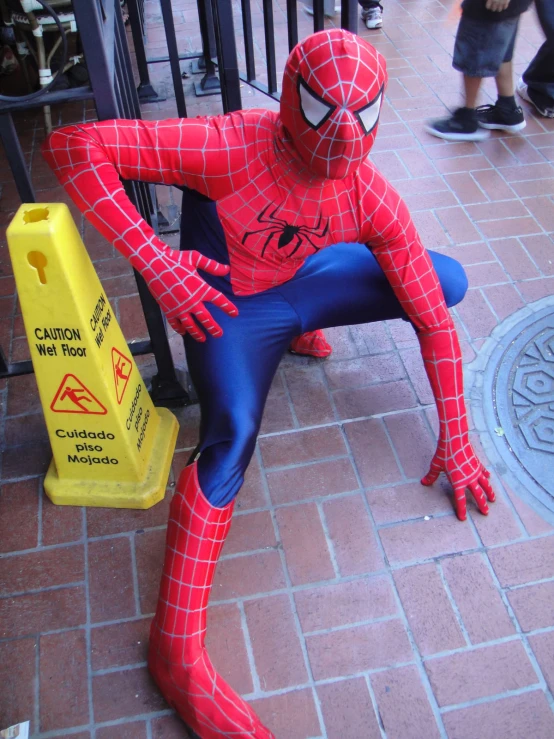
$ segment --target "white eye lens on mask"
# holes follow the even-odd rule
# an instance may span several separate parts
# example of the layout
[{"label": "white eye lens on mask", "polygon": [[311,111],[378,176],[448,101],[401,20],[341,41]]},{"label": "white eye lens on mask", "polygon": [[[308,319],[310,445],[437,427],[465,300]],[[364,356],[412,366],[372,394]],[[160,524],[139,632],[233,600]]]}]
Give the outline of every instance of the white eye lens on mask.
[{"label": "white eye lens on mask", "polygon": [[331,116],[336,106],[326,102],[312,90],[303,79],[299,76],[298,87],[300,102],[300,108],[303,118],[310,127],[316,130]]},{"label": "white eye lens on mask", "polygon": [[363,130],[366,135],[370,133],[377,123],[380,111],[382,95],[382,88],[376,97],[376,98],[367,105],[354,113],[357,118],[358,119]]}]

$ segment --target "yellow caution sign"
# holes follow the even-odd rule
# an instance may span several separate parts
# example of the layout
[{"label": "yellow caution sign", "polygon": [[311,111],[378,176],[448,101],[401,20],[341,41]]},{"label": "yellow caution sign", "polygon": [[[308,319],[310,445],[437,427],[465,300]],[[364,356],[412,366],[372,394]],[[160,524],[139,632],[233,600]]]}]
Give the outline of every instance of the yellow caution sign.
[{"label": "yellow caution sign", "polygon": [[67,206],[63,204],[30,204],[21,206],[7,230],[8,242],[29,345],[54,457],[44,481],[45,491],[55,504],[145,509],[163,499],[179,426],[169,410],[155,408],[130,352]]}]

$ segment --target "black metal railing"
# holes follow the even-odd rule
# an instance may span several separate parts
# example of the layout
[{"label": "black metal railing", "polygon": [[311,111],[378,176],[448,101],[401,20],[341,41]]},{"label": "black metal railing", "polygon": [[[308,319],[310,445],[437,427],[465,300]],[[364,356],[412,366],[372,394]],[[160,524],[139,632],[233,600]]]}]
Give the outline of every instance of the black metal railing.
[{"label": "black metal railing", "polygon": [[[243,71],[239,65],[232,4],[231,0],[198,0],[199,24],[203,47],[202,51],[187,53],[179,52],[170,0],[159,0],[161,6],[168,51],[168,56],[147,58],[144,46],[144,34],[132,34],[142,83],[148,79],[148,65],[163,62],[170,62],[178,113],[186,108],[182,96],[181,61],[196,59],[202,62],[208,74],[214,77],[216,67],[219,73],[223,111],[228,112],[242,108],[240,88],[242,82],[275,99],[279,100],[277,61],[274,20],[274,0],[262,0],[265,52],[265,80],[259,78],[256,66],[251,0],[241,0],[241,15],[244,50],[243,55]],[[298,25],[298,12],[301,5],[295,0],[286,0],[286,13],[288,48],[289,53],[299,40]],[[340,26],[356,33],[358,25],[358,0],[341,0]],[[324,0],[313,0],[313,31],[324,29]],[[128,7],[134,29],[139,27],[138,19],[142,10],[143,0],[130,0]],[[212,92],[218,87],[212,84]]]},{"label": "black metal railing", "polygon": [[[93,99],[99,120],[118,118],[141,118],[140,109],[120,6],[119,0],[73,0],[72,4],[77,29],[87,29],[79,36],[89,76],[89,84],[68,90],[45,89],[36,94],[15,98],[0,97],[0,135],[18,192],[22,202],[36,202],[36,196],[12,117],[14,112],[61,103]],[[153,378],[152,395],[157,404],[180,404],[188,402],[188,396],[178,380],[161,311],[140,275],[134,272],[149,336],[149,340],[131,343],[129,348],[133,355],[153,353],[157,364],[157,375]],[[154,187],[145,183],[127,182],[125,186],[128,194],[143,217],[156,229],[157,211]],[[8,363],[0,347],[0,378],[32,373],[31,361]],[[38,0],[52,16],[56,15],[45,0]]]}]

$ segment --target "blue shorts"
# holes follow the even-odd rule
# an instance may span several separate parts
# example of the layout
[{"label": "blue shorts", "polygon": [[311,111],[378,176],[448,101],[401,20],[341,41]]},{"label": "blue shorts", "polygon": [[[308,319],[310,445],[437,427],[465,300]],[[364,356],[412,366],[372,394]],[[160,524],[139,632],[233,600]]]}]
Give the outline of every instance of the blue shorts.
[{"label": "blue shorts", "polygon": [[512,61],[518,25],[519,17],[504,19],[497,22],[481,21],[462,15],[458,28],[455,43],[453,58],[453,67],[467,76],[476,78],[495,77],[498,73],[502,63]]}]

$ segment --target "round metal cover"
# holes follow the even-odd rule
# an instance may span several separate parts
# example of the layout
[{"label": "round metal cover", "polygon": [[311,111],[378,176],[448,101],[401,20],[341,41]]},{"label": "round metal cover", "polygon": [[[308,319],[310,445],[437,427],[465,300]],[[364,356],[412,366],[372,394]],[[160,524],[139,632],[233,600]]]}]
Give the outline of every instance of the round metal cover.
[{"label": "round metal cover", "polygon": [[495,330],[491,339],[487,341],[478,358],[468,368],[468,386],[475,423],[490,459],[500,477],[505,478],[517,494],[530,504],[546,519],[554,523],[554,299],[548,298],[518,312]]}]

